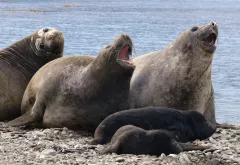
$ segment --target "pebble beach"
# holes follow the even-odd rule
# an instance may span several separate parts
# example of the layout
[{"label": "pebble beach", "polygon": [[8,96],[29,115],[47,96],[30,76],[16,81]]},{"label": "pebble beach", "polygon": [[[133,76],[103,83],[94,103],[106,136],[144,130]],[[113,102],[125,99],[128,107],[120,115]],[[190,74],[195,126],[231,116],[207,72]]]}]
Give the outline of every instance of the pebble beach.
[{"label": "pebble beach", "polygon": [[8,1],[4,0],[0,2],[0,20],[1,32],[0,49],[4,49],[16,41],[25,37],[40,28],[45,27],[55,27],[63,32],[66,40],[65,45],[64,56],[70,56],[89,55],[96,56],[102,47],[106,45],[121,33],[126,33],[130,35],[134,41],[135,48],[134,57],[158,50],[162,50],[182,32],[188,28],[194,26],[202,25],[212,21],[216,22],[219,26],[219,38],[217,44],[217,49],[214,55],[212,70],[212,79],[215,93],[216,113],[216,120],[221,123],[237,124],[235,129],[226,129],[218,128],[214,134],[207,139],[202,141],[197,140],[193,143],[200,145],[212,146],[208,149],[203,151],[192,151],[182,152],[178,155],[172,154],[168,155],[162,154],[158,156],[142,155],[132,155],[128,154],[120,155],[113,154],[101,155],[100,152],[106,145],[89,145],[94,136],[89,132],[71,130],[67,128],[54,128],[48,129],[17,127],[7,127],[4,122],[0,122],[0,165],[104,165],[240,165],[240,126],[239,122],[240,110],[239,98],[240,86],[240,76],[239,71],[240,55],[240,33],[239,29],[240,23],[239,18],[235,16],[240,15],[240,1],[230,0],[226,1],[218,0],[210,1],[206,0],[198,1],[187,0],[175,1],[160,1],[156,0],[146,1],[142,0],[136,1],[121,0],[117,1],[105,0],[93,0],[83,1],[69,0],[67,5],[64,0],[54,0],[45,2],[38,0],[32,1],[28,0],[16,1]]},{"label": "pebble beach", "polygon": [[82,165],[86,164],[91,165],[129,165],[127,164],[136,165],[150,165],[148,164],[157,165],[240,165],[240,125],[236,125],[238,129],[224,129],[218,128],[216,132],[209,138],[202,141],[197,140],[193,142],[200,145],[207,145],[212,147],[203,151],[191,151],[183,152],[177,155],[173,154],[168,155],[162,154],[160,156],[140,155],[129,155],[131,154],[119,155],[113,154],[101,155],[100,151],[106,146],[102,145],[93,146],[88,143],[93,139],[92,134],[81,131],[75,131],[63,128],[39,129],[7,127],[6,128],[5,123],[0,123],[0,165],[7,165],[11,164],[18,165],[41,165],[45,164],[54,165],[56,164],[61,165]]}]

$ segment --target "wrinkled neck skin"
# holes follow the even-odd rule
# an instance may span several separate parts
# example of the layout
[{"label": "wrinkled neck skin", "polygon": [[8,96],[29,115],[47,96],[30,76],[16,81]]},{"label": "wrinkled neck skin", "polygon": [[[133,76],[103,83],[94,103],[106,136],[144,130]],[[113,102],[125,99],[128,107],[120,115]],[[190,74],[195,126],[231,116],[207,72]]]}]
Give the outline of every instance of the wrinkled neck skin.
[{"label": "wrinkled neck skin", "polygon": [[[48,61],[38,56],[37,51],[35,45],[34,36],[32,35],[21,40],[16,42],[7,48],[6,48],[1,51],[0,52],[0,59],[2,59],[8,63],[8,65],[12,65],[13,68],[16,68],[16,71],[20,70],[20,74],[22,73],[26,76],[30,78],[31,78],[34,73],[42,66]],[[1,54],[4,54],[4,56],[1,56]]]},{"label": "wrinkled neck skin", "polygon": [[118,90],[120,95],[120,89],[121,90],[127,90],[121,93],[124,93],[129,91],[130,79],[133,72],[121,67],[118,63],[117,63],[115,58],[111,58],[105,54],[100,54],[95,58],[93,62],[91,62],[89,66],[83,71],[82,78],[84,84],[85,82],[85,87],[90,86],[88,90],[92,90],[92,92],[87,92],[89,93],[93,93],[97,94],[97,93],[102,91],[107,92],[106,90],[114,90],[114,91]]}]

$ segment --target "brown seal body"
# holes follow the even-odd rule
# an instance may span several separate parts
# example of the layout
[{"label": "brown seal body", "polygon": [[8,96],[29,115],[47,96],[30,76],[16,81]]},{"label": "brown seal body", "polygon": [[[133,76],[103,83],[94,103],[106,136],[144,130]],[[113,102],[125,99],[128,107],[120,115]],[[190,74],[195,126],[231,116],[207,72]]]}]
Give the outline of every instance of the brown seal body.
[{"label": "brown seal body", "polygon": [[92,132],[105,117],[115,112],[126,108],[129,92],[130,84],[130,80],[135,67],[129,60],[132,50],[132,42],[128,35],[122,34],[111,44],[102,49],[99,55],[95,59],[89,56],[67,57],[55,60],[42,67],[34,76],[30,82],[25,92],[22,103],[22,111],[23,115],[7,124],[14,126],[27,125],[32,123],[36,123],[41,127],[66,127],[78,129],[84,129]]},{"label": "brown seal body", "polygon": [[147,107],[145,108],[133,109],[117,112],[106,117],[99,125],[96,129],[94,134],[94,138],[91,144],[103,144],[108,143],[111,139],[114,133],[121,127],[125,125],[133,125],[141,128],[147,130],[162,129],[173,132],[176,136],[176,140],[180,142],[184,142],[193,141],[197,139],[203,140],[209,137],[214,133],[216,129],[215,125],[214,125],[207,121],[203,115],[196,111],[182,111],[174,109],[158,107]]},{"label": "brown seal body", "polygon": [[216,121],[215,116],[215,111],[214,92],[212,84],[211,77],[213,54],[216,48],[215,44],[218,34],[218,28],[216,24],[212,22],[203,26],[198,26],[190,28],[184,32],[164,50],[154,52],[135,58],[134,63],[136,67],[131,80],[130,91],[130,108],[139,108],[149,106],[157,106],[173,108],[183,110],[194,110],[199,112],[205,116],[210,121],[215,124]]},{"label": "brown seal body", "polygon": [[172,133],[168,131],[164,130],[151,130],[147,131],[141,128],[131,125],[127,125],[118,129],[114,135],[113,136],[110,143],[102,152],[104,154],[108,153],[127,154],[134,154],[139,155],[144,154],[155,155],[159,156],[163,153],[168,154],[177,154],[183,151],[198,150],[204,150],[210,148],[207,146],[198,146],[193,144],[183,143],[177,142],[172,135]]},{"label": "brown seal body", "polygon": [[27,37],[23,39],[16,42],[10,46],[0,51],[0,121],[9,120],[20,116],[21,112],[21,103],[23,95],[27,85],[32,77],[38,69],[48,62],[52,60],[57,58],[62,57],[63,53],[64,45],[64,39],[63,34],[59,31],[53,28],[44,28],[39,30]]}]

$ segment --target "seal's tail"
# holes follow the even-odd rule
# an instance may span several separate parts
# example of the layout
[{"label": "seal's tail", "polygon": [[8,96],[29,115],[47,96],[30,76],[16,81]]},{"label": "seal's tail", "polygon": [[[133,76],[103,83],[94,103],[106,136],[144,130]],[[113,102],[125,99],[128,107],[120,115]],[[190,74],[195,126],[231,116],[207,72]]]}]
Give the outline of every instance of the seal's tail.
[{"label": "seal's tail", "polygon": [[183,151],[200,150],[202,150],[200,151],[208,149],[212,146],[200,146],[190,143],[184,143],[178,142],[178,143],[182,148]]}]

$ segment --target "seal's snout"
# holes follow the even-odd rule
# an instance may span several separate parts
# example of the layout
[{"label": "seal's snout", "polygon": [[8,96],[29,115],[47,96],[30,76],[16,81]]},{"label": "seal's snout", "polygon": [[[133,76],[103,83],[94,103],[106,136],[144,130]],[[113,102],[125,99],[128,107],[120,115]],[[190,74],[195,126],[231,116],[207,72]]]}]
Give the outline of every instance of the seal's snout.
[{"label": "seal's snout", "polygon": [[217,27],[217,26],[216,22],[210,22],[210,25],[213,27]]},{"label": "seal's snout", "polygon": [[217,38],[218,34],[218,26],[216,22],[210,22],[209,25],[212,30],[212,31],[216,36]]},{"label": "seal's snout", "polygon": [[208,52],[212,54],[216,49],[216,43],[218,36],[218,27],[216,23],[215,22],[211,22],[206,25],[202,27],[202,31],[201,38],[202,38],[201,40],[203,41],[204,49]]},{"label": "seal's snout", "polygon": [[46,35],[46,39],[49,40],[57,39],[58,40],[63,40],[63,35],[60,31],[56,30],[54,30],[52,31],[47,34]]}]

